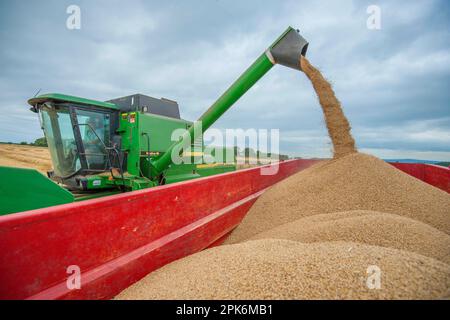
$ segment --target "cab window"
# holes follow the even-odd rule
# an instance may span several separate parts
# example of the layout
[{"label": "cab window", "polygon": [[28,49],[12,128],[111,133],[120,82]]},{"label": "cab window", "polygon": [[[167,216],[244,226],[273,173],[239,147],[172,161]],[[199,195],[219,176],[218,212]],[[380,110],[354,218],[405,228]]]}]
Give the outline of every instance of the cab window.
[{"label": "cab window", "polygon": [[84,146],[86,159],[89,170],[107,170],[108,166],[108,156],[105,147],[109,147],[110,135],[110,114],[101,112],[89,111],[81,109],[76,109],[76,114],[83,145]]}]

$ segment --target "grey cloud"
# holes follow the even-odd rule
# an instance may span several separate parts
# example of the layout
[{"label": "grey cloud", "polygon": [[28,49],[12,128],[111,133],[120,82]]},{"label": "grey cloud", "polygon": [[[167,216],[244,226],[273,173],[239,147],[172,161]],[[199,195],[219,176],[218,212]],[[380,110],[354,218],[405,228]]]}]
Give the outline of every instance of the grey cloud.
[{"label": "grey cloud", "polygon": [[[2,1],[0,5],[0,40],[3,45],[0,54],[0,128],[0,140],[30,141],[42,135],[35,115],[27,110],[26,100],[40,88],[45,92],[60,92],[102,100],[138,92],[158,97],[163,96],[179,101],[183,117],[194,121],[288,25],[298,26],[310,42],[309,57],[332,82],[350,120],[359,147],[380,154],[393,154],[381,150],[398,150],[398,156],[425,151],[450,153],[450,144],[446,140],[450,131],[449,87],[450,83],[450,4],[446,1],[377,1],[382,10],[382,31],[371,31],[366,28],[366,7],[374,1],[300,1],[268,2],[263,4],[259,1],[76,1],[82,9],[82,30],[70,31],[65,28],[66,7],[75,1],[47,1],[34,2]],[[279,128],[281,132],[281,148],[283,152],[305,156],[325,156],[330,154],[331,147],[324,128],[323,117],[311,86],[304,75],[275,65],[274,69],[215,124],[219,128]]]}]

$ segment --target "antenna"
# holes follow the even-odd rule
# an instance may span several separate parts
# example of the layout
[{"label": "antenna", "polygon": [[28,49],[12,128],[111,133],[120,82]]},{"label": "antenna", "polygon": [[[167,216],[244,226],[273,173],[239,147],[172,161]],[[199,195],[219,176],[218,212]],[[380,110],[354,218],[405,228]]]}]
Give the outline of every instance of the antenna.
[{"label": "antenna", "polygon": [[40,93],[42,89],[40,87],[35,94],[33,98],[34,98]]}]

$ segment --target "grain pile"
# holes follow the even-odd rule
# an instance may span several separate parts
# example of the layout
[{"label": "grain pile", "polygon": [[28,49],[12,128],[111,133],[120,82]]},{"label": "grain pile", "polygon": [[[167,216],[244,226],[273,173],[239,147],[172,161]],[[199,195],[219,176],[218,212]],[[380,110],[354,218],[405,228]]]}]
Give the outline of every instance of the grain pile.
[{"label": "grain pile", "polygon": [[336,241],[355,242],[370,245],[409,251],[436,259],[446,263],[450,263],[450,239],[449,235],[419,221],[393,214],[371,211],[356,210],[352,211],[314,215],[291,222],[256,235],[251,239],[282,239],[298,241],[304,243],[327,242]]},{"label": "grain pile", "polygon": [[[117,296],[116,299],[420,299],[448,297],[450,285],[450,270],[447,264],[430,258],[405,251],[353,243],[324,243],[304,244],[295,241],[272,239],[266,239],[246,242],[241,244],[213,248],[174,262],[152,273]],[[367,285],[367,269],[374,264],[382,270],[381,289],[370,289]]]},{"label": "grain pile", "polygon": [[[334,150],[334,159],[317,164],[280,182],[261,196],[223,246],[210,249],[174,262],[152,273],[118,295],[116,299],[435,299],[450,298],[450,195],[422,182],[396,169],[383,161],[372,156],[357,153],[349,124],[329,83],[305,58],[300,63],[318,95]],[[380,287],[376,289],[370,286],[370,271],[373,266],[380,272]]]},{"label": "grain pile", "polygon": [[446,193],[404,173],[383,161],[375,157],[359,153],[355,153],[346,156],[321,163],[295,174],[279,183],[263,194],[252,207],[241,223],[227,240],[227,244],[241,242],[250,238],[257,234],[287,223],[312,215],[355,210],[370,210],[396,214],[423,222],[450,235],[450,196]]}]

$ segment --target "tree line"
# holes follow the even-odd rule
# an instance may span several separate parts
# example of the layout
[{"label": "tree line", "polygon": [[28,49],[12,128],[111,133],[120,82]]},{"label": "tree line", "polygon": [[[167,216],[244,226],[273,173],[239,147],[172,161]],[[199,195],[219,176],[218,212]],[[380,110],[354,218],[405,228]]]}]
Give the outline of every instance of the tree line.
[{"label": "tree line", "polygon": [[45,137],[42,137],[37,139],[33,142],[29,143],[25,141],[19,143],[7,142],[0,142],[0,143],[9,144],[29,145],[32,146],[47,147],[48,145]]}]

